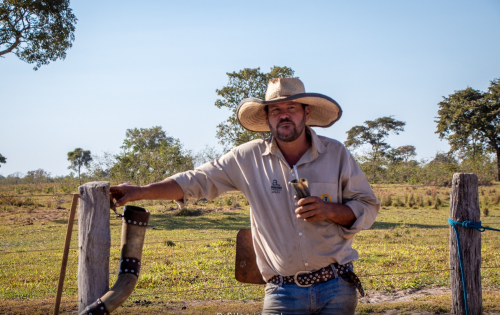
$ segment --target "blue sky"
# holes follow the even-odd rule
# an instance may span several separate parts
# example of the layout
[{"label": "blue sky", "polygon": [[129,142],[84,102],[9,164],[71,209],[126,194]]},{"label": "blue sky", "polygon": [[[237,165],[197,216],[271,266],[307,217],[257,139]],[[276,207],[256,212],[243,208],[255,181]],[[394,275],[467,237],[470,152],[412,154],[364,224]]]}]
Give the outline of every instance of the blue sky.
[{"label": "blue sky", "polygon": [[215,136],[216,126],[227,118],[229,111],[213,106],[217,98],[215,91],[228,83],[226,72],[258,67],[267,72],[274,65],[291,67],[303,81],[308,92],[323,93],[335,99],[343,108],[343,118],[329,129],[315,128],[318,133],[345,142],[347,130],[366,121],[389,115],[406,122],[405,131],[398,136],[391,136],[388,141],[392,146],[415,145],[419,158],[431,159],[437,151],[448,151],[448,145],[435,134],[438,105],[443,97],[469,86],[486,92],[492,79],[500,78],[500,31],[500,1],[262,1],[87,1],[72,1],[71,6],[78,19],[75,42],[64,61],[56,61],[33,72],[33,66],[18,60],[14,54],[0,60],[0,153],[8,159],[0,168],[0,174],[7,175],[41,168],[53,175],[68,175],[67,152],[79,147],[100,155],[104,152],[119,153],[127,129],[160,126],[171,136],[179,139],[188,150],[200,151],[207,145],[221,149]]}]

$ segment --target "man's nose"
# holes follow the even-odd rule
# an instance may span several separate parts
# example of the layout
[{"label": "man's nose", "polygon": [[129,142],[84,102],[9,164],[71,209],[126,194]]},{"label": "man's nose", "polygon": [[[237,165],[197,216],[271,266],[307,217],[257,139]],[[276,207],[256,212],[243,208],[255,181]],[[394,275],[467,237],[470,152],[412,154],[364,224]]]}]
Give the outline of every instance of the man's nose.
[{"label": "man's nose", "polygon": [[291,118],[290,117],[290,113],[286,110],[284,110],[280,112],[279,115],[280,120],[287,119]]}]

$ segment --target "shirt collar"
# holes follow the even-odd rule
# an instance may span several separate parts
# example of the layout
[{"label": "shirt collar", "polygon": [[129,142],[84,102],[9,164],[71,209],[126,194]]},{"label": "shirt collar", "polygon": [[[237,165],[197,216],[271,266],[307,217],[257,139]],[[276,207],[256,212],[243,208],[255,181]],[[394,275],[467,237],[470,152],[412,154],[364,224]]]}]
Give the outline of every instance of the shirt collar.
[{"label": "shirt collar", "polygon": [[[319,155],[324,152],[326,148],[313,129],[306,125],[306,132],[311,138],[311,147],[304,155],[300,160],[300,164],[309,162],[316,159]],[[282,156],[281,151],[280,151],[275,139],[273,136],[272,136],[265,140],[266,148],[262,155],[263,156],[271,154],[278,156]]]}]

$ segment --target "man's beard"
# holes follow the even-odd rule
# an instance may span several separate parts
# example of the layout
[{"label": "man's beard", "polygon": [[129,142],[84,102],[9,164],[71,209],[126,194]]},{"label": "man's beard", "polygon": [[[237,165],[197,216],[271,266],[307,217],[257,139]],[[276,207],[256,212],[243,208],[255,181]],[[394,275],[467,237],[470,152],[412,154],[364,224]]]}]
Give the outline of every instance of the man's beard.
[{"label": "man's beard", "polygon": [[[272,125],[268,122],[269,127],[273,136],[277,139],[283,142],[291,142],[299,138],[303,131],[304,131],[306,122],[305,118],[305,114],[303,118],[300,122],[298,126],[295,125],[294,122],[286,118],[282,120],[277,124],[276,129],[274,129]],[[279,131],[279,125],[286,122],[290,123],[293,125],[293,129],[287,134],[285,134]]]}]

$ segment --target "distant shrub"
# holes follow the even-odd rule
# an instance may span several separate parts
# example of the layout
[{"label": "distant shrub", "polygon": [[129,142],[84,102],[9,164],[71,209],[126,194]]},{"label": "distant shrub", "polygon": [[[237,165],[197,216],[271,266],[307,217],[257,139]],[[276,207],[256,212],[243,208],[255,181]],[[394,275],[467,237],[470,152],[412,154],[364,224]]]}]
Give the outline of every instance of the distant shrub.
[{"label": "distant shrub", "polygon": [[200,210],[196,209],[181,208],[175,215],[176,216],[198,216],[202,214]]},{"label": "distant shrub", "polygon": [[488,216],[489,214],[489,209],[488,207],[484,207],[482,210],[483,217],[484,216]]},{"label": "distant shrub", "polygon": [[416,203],[415,198],[413,193],[412,193],[408,196],[406,196],[406,205],[411,208],[412,207],[417,204]]},{"label": "distant shrub", "polygon": [[387,207],[392,205],[392,199],[391,195],[385,195],[387,196],[383,196],[381,202],[382,205]]},{"label": "distant shrub", "polygon": [[498,205],[500,202],[500,195],[495,195],[492,199],[492,204],[494,205]]}]

